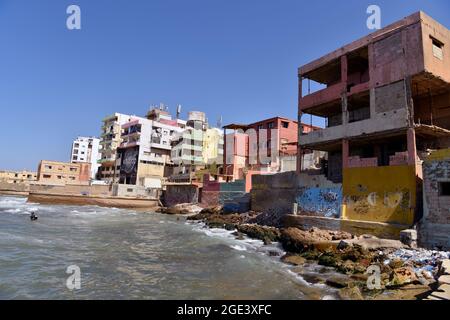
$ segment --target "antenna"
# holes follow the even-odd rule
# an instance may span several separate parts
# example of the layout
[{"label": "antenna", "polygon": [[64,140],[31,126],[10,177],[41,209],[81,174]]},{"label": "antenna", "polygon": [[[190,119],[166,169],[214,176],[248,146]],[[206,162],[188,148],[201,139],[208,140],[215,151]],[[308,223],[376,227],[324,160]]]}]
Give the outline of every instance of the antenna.
[{"label": "antenna", "polygon": [[182,107],[180,104],[177,105],[176,118],[179,119],[181,113]]},{"label": "antenna", "polygon": [[217,122],[217,124],[218,128],[220,129],[222,128],[223,118],[221,114]]}]

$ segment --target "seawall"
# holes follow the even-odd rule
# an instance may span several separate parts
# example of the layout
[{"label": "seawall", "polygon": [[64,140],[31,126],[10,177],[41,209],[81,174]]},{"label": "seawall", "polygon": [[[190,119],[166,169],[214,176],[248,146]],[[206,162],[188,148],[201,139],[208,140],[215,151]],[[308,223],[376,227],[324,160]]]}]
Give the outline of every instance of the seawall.
[{"label": "seawall", "polygon": [[28,197],[28,202],[40,203],[41,204],[64,205],[92,205],[104,207],[110,207],[136,210],[141,211],[156,209],[159,205],[159,199],[141,199],[133,198],[111,197],[88,196],[65,194],[30,193]]}]

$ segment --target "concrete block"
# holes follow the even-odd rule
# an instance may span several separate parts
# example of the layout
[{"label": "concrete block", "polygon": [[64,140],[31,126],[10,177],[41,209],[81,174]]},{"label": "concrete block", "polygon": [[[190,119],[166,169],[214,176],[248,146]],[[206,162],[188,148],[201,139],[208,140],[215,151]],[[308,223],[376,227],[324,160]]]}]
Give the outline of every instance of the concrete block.
[{"label": "concrete block", "polygon": [[447,259],[443,261],[441,267],[441,274],[446,275],[450,275],[450,259]]},{"label": "concrete block", "polygon": [[450,292],[433,292],[430,297],[438,298],[444,300],[450,300]]},{"label": "concrete block", "polygon": [[450,275],[443,275],[438,278],[439,285],[440,284],[445,284],[450,285]]},{"label": "concrete block", "polygon": [[412,229],[408,229],[406,230],[402,230],[400,233],[400,241],[404,244],[414,248],[418,247],[417,246],[417,240],[418,238],[417,231]]}]

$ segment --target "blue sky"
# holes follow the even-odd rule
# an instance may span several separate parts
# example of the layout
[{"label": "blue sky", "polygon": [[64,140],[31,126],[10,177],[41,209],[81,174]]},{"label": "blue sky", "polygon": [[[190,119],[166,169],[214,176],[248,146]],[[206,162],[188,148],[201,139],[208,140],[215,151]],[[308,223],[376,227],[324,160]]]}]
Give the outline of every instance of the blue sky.
[{"label": "blue sky", "polygon": [[[382,27],[419,10],[424,11],[450,28],[450,2],[446,0],[400,0],[378,1],[352,0],[341,1],[261,0],[116,0],[112,1],[102,0],[0,0],[0,123],[5,136],[0,141],[0,169],[36,169],[40,159],[68,161],[71,141],[78,135],[99,135],[102,117],[115,112],[144,115],[150,104],[167,103],[174,112],[176,103],[182,104],[184,113],[190,110],[204,110],[213,125],[222,114],[224,123],[239,122],[251,122],[278,115],[296,119],[297,101],[297,67],[371,32],[366,27],[366,9],[371,4],[378,4],[382,11]],[[82,31],[69,31],[66,27],[66,8],[71,4],[80,5],[82,12]]]}]

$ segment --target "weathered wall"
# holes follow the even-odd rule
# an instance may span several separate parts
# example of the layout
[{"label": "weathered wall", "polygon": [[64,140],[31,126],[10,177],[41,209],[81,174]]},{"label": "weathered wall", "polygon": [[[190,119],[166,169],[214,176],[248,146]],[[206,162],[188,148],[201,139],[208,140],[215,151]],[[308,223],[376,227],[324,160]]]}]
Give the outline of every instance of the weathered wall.
[{"label": "weathered wall", "polygon": [[253,177],[253,187],[251,192],[252,200],[251,207],[254,211],[277,214],[285,214],[292,213],[293,204],[298,202],[298,210],[304,214],[322,216],[328,216],[339,217],[341,213],[342,193],[342,188],[341,184],[335,184],[328,180],[323,175],[311,175],[303,174],[297,175],[294,171],[273,175],[257,175]]},{"label": "weathered wall", "polygon": [[445,149],[431,154],[429,158],[423,163],[424,185],[424,215],[419,227],[419,244],[430,248],[437,247],[441,247],[446,250],[450,250],[450,196],[445,196],[440,193],[439,182],[450,182],[450,149]]},{"label": "weathered wall", "polygon": [[107,185],[94,185],[90,186],[80,185],[53,186],[42,185],[30,185],[30,192],[37,193],[57,194],[74,195],[79,195],[102,196],[112,196],[111,186]]},{"label": "weathered wall", "polygon": [[[450,83],[450,50],[448,49],[450,45],[450,30],[422,12],[421,17],[423,21],[422,26],[423,52],[426,71],[432,73],[437,76]],[[432,41],[432,37],[444,44],[443,55],[443,59],[441,60],[435,57],[433,53]]]},{"label": "weathered wall", "polygon": [[373,47],[373,69],[370,70],[371,76],[371,87],[381,86],[398,81],[409,75],[413,75],[419,73],[424,70],[423,50],[421,44],[421,27],[420,23],[416,23],[403,29],[399,32],[395,32],[390,36],[379,41],[374,42]]},{"label": "weathered wall", "polygon": [[164,205],[168,207],[173,206],[177,204],[188,203],[198,203],[199,199],[199,191],[197,185],[167,185],[164,193],[163,200]]},{"label": "weathered wall", "polygon": [[246,182],[243,180],[239,180],[229,183],[220,183],[216,181],[209,181],[209,177],[204,179],[204,184],[201,193],[201,203],[204,207],[222,205],[225,212],[231,212],[242,213],[250,210],[250,195],[246,191]]},{"label": "weathered wall", "polygon": [[414,166],[388,166],[384,167],[348,168],[344,169],[343,196],[344,194],[344,208],[343,215],[344,219],[368,221],[403,224],[411,226],[414,222],[414,215],[416,204],[416,178]]},{"label": "weathered wall", "polygon": [[307,188],[300,188],[299,194],[296,199],[300,210],[304,215],[305,213],[317,216],[332,217],[338,218],[341,216],[342,194],[342,188],[338,187],[334,188],[312,187]]},{"label": "weathered wall", "polygon": [[140,198],[157,199],[159,198],[159,189],[151,189],[140,186],[133,185],[117,184],[113,185],[112,192],[113,196],[122,197]]},{"label": "weathered wall", "polygon": [[382,113],[403,108],[407,108],[406,107],[405,84],[403,80],[392,84],[377,88],[374,90],[375,108],[376,113]]}]

